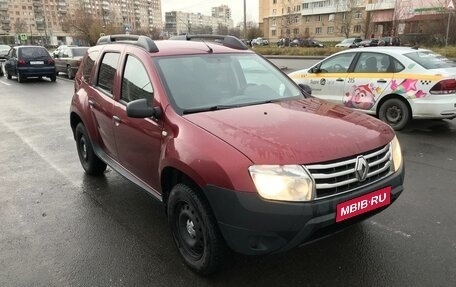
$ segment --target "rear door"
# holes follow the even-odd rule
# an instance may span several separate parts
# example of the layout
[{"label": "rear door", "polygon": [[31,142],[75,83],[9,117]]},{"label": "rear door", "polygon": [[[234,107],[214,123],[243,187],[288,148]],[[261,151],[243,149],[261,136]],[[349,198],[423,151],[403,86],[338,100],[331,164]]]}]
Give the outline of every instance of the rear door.
[{"label": "rear door", "polygon": [[343,88],[344,92],[341,98],[345,106],[366,111],[373,110],[375,105],[391,84],[394,74],[394,61],[392,57],[386,54],[374,52],[361,52],[352,70],[348,73],[345,87]]},{"label": "rear door", "polygon": [[116,76],[118,68],[120,56],[120,52],[116,51],[107,51],[102,56],[100,64],[97,71],[97,75],[94,87],[88,95],[89,106],[95,121],[97,130],[99,135],[99,140],[98,145],[102,148],[105,153],[113,159],[117,159],[117,152],[113,130],[114,121],[113,117],[114,91]]}]

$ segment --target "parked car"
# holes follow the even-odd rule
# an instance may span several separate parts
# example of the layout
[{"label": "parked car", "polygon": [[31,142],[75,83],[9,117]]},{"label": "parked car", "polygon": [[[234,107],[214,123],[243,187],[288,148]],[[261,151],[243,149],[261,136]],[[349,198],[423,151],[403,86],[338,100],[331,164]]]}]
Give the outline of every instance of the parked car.
[{"label": "parked car", "polygon": [[327,100],[377,116],[397,130],[403,129],[412,118],[451,119],[456,117],[456,64],[429,50],[406,47],[368,47],[361,49],[346,50],[335,54],[321,61],[308,69],[299,70],[289,75],[298,83],[311,86],[313,96]]},{"label": "parked car", "polygon": [[379,41],[378,46],[401,46],[401,41],[399,37],[382,37]]},{"label": "parked car", "polygon": [[301,42],[301,47],[311,47],[324,48],[324,45],[321,43],[315,40],[311,39],[303,39]]},{"label": "parked car", "polygon": [[377,39],[366,39],[356,44],[359,47],[373,47],[378,46],[378,44],[379,40]]},{"label": "parked car", "polygon": [[252,40],[251,43],[252,46],[262,46],[269,45],[269,44],[268,40],[267,40],[263,38],[259,37],[257,38]]},{"label": "parked car", "polygon": [[183,36],[181,40],[154,41],[145,36],[125,35],[113,35],[100,38],[97,45],[88,49],[75,78],[75,91],[71,102],[70,121],[81,165],[88,175],[103,175],[107,165],[147,191],[164,205],[174,242],[183,260],[192,270],[201,274],[210,274],[222,263],[227,247],[242,254],[255,255],[277,253],[341,230],[387,208],[402,193],[404,175],[400,145],[392,129],[375,118],[310,96],[266,59],[249,50],[240,40],[232,36],[208,36],[206,41],[192,41],[202,36]]},{"label": "parked car", "polygon": [[347,38],[345,39],[339,43],[335,45],[335,47],[340,48],[350,48],[357,47],[357,44],[363,40],[360,38]]},{"label": "parked car", "polygon": [[7,57],[8,53],[11,48],[9,45],[0,45],[0,76],[4,76],[3,65]]},{"label": "parked car", "polygon": [[58,54],[59,54],[60,51],[69,47],[78,47],[75,45],[62,45],[58,46],[55,50],[52,51],[52,56],[54,57]]},{"label": "parked car", "polygon": [[69,79],[73,79],[78,69],[81,62],[82,58],[89,47],[66,47],[61,49],[54,57],[55,59],[56,75],[60,72],[66,73]]},{"label": "parked car", "polygon": [[9,51],[5,65],[5,71],[9,80],[15,75],[20,83],[31,77],[49,77],[52,82],[56,82],[56,73],[54,60],[49,53],[48,50],[41,46],[15,46]]}]

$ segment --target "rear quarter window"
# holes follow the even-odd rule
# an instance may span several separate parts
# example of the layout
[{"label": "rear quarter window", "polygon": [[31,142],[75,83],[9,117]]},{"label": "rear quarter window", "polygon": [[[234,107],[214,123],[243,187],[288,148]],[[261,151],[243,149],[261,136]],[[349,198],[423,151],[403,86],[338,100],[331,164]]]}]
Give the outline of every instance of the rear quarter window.
[{"label": "rear quarter window", "polygon": [[97,85],[104,90],[112,94],[114,83],[115,75],[117,70],[118,62],[120,55],[119,53],[108,52],[104,54],[99,70],[98,81]]},{"label": "rear quarter window", "polygon": [[96,60],[98,58],[99,52],[97,49],[96,51],[92,51],[88,53],[88,54],[84,59],[84,60],[82,64],[82,73],[85,81],[89,81],[91,73],[92,70]]}]

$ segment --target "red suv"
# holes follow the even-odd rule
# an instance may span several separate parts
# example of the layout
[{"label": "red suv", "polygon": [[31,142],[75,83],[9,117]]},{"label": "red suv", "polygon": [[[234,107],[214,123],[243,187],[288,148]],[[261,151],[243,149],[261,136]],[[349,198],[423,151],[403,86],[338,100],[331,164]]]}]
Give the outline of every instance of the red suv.
[{"label": "red suv", "polygon": [[388,207],[403,191],[404,170],[400,146],[392,128],[373,117],[311,97],[271,63],[248,49],[239,39],[229,36],[185,36],[180,40],[154,41],[145,36],[113,35],[100,38],[98,44],[88,50],[76,75],[74,95],[72,99],[70,119],[81,164],[88,175],[102,175],[108,165],[125,177],[144,189],[164,204],[174,241],[185,263],[200,274],[210,274],[220,264],[226,251],[231,250],[250,255],[268,254],[284,251],[343,229]]}]

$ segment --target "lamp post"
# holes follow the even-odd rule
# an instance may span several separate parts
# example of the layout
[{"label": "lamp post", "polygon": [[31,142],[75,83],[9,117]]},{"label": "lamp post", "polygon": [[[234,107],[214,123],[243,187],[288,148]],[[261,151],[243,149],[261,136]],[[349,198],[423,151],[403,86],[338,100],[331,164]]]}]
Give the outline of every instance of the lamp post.
[{"label": "lamp post", "polygon": [[246,0],[244,0],[244,39],[248,40],[247,39],[247,29],[246,14]]},{"label": "lamp post", "polygon": [[451,20],[451,16],[455,8],[454,5],[453,0],[449,0],[449,2],[446,8],[447,8],[448,12],[448,20],[446,33],[445,46],[445,53],[447,56],[447,50],[449,34],[450,24]]}]

